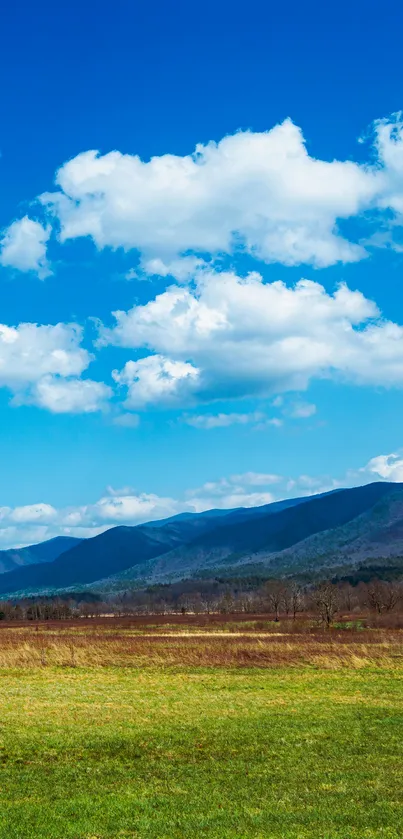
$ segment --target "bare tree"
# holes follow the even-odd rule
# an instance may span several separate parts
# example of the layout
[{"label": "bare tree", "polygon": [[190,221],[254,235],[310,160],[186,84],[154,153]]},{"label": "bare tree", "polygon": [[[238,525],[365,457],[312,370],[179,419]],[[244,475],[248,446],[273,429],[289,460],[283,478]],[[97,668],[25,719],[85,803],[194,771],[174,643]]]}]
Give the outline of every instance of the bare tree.
[{"label": "bare tree", "polygon": [[287,617],[292,609],[292,585],[286,582],[283,587],[282,605],[285,613]]},{"label": "bare tree", "polygon": [[303,605],[303,592],[302,588],[295,582],[291,584],[290,591],[291,609],[293,617],[294,621],[298,612],[302,611]]},{"label": "bare tree", "polygon": [[344,583],[339,589],[340,593],[340,602],[343,609],[350,613],[356,608],[359,602],[356,589],[348,583]]},{"label": "bare tree", "polygon": [[235,609],[235,603],[234,598],[231,592],[226,591],[220,600],[218,607],[220,612],[225,613],[232,613]]},{"label": "bare tree", "polygon": [[284,601],[285,585],[282,581],[275,580],[269,581],[265,584],[265,591],[270,611],[274,612],[276,622],[278,622],[280,609]]},{"label": "bare tree", "polygon": [[390,611],[396,606],[402,595],[401,588],[399,584],[387,582],[379,580],[376,580],[368,584],[366,595],[366,602],[368,606],[379,614]]},{"label": "bare tree", "polygon": [[313,601],[319,613],[321,619],[327,628],[331,625],[339,608],[340,594],[338,588],[330,582],[324,582],[315,588],[312,594]]}]

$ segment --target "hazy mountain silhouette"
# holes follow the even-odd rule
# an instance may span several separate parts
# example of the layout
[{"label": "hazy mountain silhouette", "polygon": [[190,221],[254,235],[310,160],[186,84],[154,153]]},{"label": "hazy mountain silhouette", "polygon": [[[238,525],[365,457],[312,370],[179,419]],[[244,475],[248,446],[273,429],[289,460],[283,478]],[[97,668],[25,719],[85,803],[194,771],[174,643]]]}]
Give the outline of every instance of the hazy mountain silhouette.
[{"label": "hazy mountain silhouette", "polygon": [[0,551],[0,574],[6,572],[14,570],[20,567],[46,562],[53,562],[60,555],[64,552],[79,544],[82,540],[74,537],[60,536],[41,543],[21,548]]},{"label": "hazy mountain silhouette", "polygon": [[356,539],[360,545],[357,561],[368,555],[375,556],[382,544],[382,556],[403,554],[403,484],[379,482],[360,487],[340,490],[320,495],[278,502],[257,508],[241,509],[220,514],[214,511],[176,516],[164,521],[132,527],[115,527],[93,538],[84,540],[52,561],[11,570],[0,576],[0,594],[37,589],[44,590],[72,587],[121,577],[126,580],[165,581],[184,578],[226,565],[237,566],[261,562],[276,569],[277,573],[284,573],[296,564],[300,570],[315,565],[315,557],[330,567],[348,554],[349,544]]}]

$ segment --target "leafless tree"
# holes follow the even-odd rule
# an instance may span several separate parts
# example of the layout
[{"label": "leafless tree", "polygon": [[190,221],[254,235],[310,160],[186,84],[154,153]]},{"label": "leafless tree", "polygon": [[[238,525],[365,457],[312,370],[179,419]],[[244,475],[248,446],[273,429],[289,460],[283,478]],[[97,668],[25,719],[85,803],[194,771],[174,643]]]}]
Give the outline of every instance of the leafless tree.
[{"label": "leafless tree", "polygon": [[265,584],[265,591],[270,611],[274,612],[276,622],[278,622],[280,610],[284,602],[285,585],[282,581],[275,580],[269,581]]},{"label": "leafless tree", "polygon": [[402,590],[400,585],[396,583],[387,582],[379,580],[375,580],[367,585],[366,600],[368,606],[379,614],[390,611],[395,608],[402,596]]},{"label": "leafless tree", "polygon": [[344,583],[339,589],[340,595],[340,604],[343,609],[348,612],[352,612],[359,604],[359,600],[356,589],[348,583]]},{"label": "leafless tree", "polygon": [[291,609],[294,621],[298,612],[302,611],[304,603],[304,599],[302,587],[295,582],[290,585],[290,593]]},{"label": "leafless tree", "polygon": [[324,623],[327,628],[331,625],[339,608],[340,593],[337,587],[330,582],[323,582],[315,588],[312,594],[313,603],[318,611],[322,622]]},{"label": "leafless tree", "polygon": [[232,593],[228,591],[223,596],[220,600],[218,606],[220,612],[225,613],[232,613],[235,609],[235,602]]}]

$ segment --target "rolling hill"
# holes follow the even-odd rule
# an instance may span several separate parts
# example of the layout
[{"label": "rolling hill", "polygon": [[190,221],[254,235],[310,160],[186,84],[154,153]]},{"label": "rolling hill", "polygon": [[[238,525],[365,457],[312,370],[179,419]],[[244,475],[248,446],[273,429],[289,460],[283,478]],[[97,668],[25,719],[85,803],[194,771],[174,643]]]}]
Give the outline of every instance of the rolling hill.
[{"label": "rolling hill", "polygon": [[[226,565],[236,566],[260,562],[276,569],[276,573],[283,574],[292,563],[293,552],[298,553],[298,546],[315,535],[317,549],[323,539],[329,539],[328,534],[353,521],[366,512],[371,520],[372,510],[379,501],[393,495],[401,500],[403,516],[403,485],[378,482],[359,487],[304,499],[304,504],[297,504],[274,513],[262,510],[261,514],[242,520],[221,521],[221,525],[198,537],[189,544],[180,547],[160,558],[154,565],[153,578],[160,580],[165,575],[171,579],[195,574]],[[309,564],[311,557],[308,546],[305,555],[305,564]],[[403,544],[398,536],[397,549],[403,551]],[[339,561],[336,548],[333,555],[333,562]]]},{"label": "rolling hill", "polygon": [[[1,552],[5,555],[3,572],[10,572],[5,579],[0,578],[0,594],[21,590],[48,589],[86,584],[105,576],[114,575],[133,567],[132,577],[148,576],[150,572],[149,561],[154,557],[183,544],[191,543],[195,538],[224,521],[232,524],[264,514],[271,515],[281,510],[309,500],[304,497],[276,502],[256,508],[239,508],[235,510],[211,510],[200,513],[183,513],[161,520],[134,527],[116,527],[98,536],[84,540],[67,537],[58,537],[43,543],[14,551]],[[48,569],[19,567],[46,562],[52,562],[52,567]],[[80,545],[81,549],[77,553],[70,550]],[[141,543],[141,533],[148,535]],[[67,558],[61,558],[62,553],[68,553]],[[53,563],[60,556],[60,562]]]},{"label": "rolling hill", "polygon": [[78,545],[60,555],[52,563],[32,565],[10,571],[0,576],[0,594],[23,590],[45,590],[84,585],[100,578],[108,577],[132,566],[136,567],[136,575],[148,572],[148,564],[151,559],[186,542],[190,541],[198,534],[212,526],[208,517],[200,518],[196,515],[189,520],[162,522],[159,527],[144,525],[133,527],[117,526],[95,537],[81,541]]},{"label": "rolling hill", "polygon": [[0,574],[18,569],[18,568],[35,564],[52,562],[63,553],[79,544],[82,540],[77,538],[60,536],[41,543],[22,548],[12,549],[0,551]]},{"label": "rolling hill", "polygon": [[256,508],[241,509],[220,514],[216,511],[176,516],[164,521],[132,527],[115,527],[95,537],[83,541],[49,561],[11,570],[0,575],[0,594],[4,596],[14,592],[51,591],[94,584],[104,591],[121,584],[122,588],[133,585],[174,581],[229,569],[240,570],[258,566],[277,576],[296,574],[331,574],[333,569],[342,567],[353,568],[370,558],[403,557],[403,484],[378,482],[355,488],[339,490],[321,495],[288,500]]}]

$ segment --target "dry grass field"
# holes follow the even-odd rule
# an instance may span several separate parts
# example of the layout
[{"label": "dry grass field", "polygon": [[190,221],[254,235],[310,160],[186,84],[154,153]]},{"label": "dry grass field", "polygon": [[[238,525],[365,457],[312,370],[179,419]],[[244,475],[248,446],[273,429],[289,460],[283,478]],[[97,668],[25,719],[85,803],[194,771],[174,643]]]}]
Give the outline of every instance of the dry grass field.
[{"label": "dry grass field", "polygon": [[118,618],[0,625],[0,667],[22,667],[49,666],[72,667],[116,666],[123,667],[157,666],[250,667],[275,667],[305,665],[333,668],[342,667],[357,668],[368,665],[395,665],[403,656],[403,630],[382,625],[371,626],[371,621],[362,619],[345,620],[330,630],[324,629],[308,616],[296,621],[284,619],[278,623],[260,616],[224,616],[193,617],[167,615],[135,618]]},{"label": "dry grass field", "polygon": [[274,622],[263,616],[218,616],[213,615],[107,619],[0,625],[0,839],[199,839],[202,835],[214,839],[398,839],[403,836],[403,630],[366,618],[346,618],[326,632],[310,618]]}]

